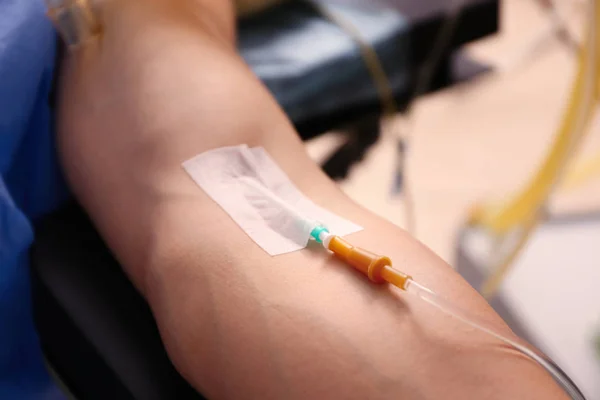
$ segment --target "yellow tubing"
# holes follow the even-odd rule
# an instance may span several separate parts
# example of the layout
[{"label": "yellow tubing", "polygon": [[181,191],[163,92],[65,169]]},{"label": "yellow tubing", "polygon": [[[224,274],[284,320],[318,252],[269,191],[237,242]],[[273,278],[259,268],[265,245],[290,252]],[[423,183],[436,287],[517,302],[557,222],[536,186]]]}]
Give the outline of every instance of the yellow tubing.
[{"label": "yellow tubing", "polygon": [[544,203],[559,177],[561,171],[572,152],[573,146],[579,142],[591,117],[595,98],[595,94],[586,89],[586,84],[594,88],[595,84],[590,82],[597,82],[595,69],[598,62],[588,62],[591,57],[596,59],[595,50],[589,51],[595,42],[591,35],[587,35],[586,44],[579,57],[579,67],[568,105],[553,145],[549,153],[541,167],[527,186],[511,201],[501,206],[486,205],[476,208],[472,213],[470,220],[472,224],[484,226],[493,232],[499,234],[506,233],[523,222],[530,215]]},{"label": "yellow tubing", "polygon": [[584,184],[594,178],[600,178],[600,150],[598,153],[588,158],[582,160],[578,162],[569,169],[559,188],[561,190],[572,190]]},{"label": "yellow tubing", "polygon": [[375,49],[363,36],[359,29],[352,23],[337,13],[330,11],[325,5],[315,2],[312,4],[321,14],[321,15],[336,25],[343,31],[350,36],[353,41],[357,44],[359,50],[375,86],[379,96],[383,111],[386,116],[392,115],[396,113],[398,108],[389,78]]},{"label": "yellow tubing", "polygon": [[510,252],[503,256],[500,263],[495,268],[492,274],[482,285],[480,292],[486,298],[491,298],[498,290],[510,267],[527,243],[530,237],[542,219],[541,211],[527,219],[524,224],[518,240]]},{"label": "yellow tubing", "polygon": [[469,220],[470,224],[481,226],[497,236],[503,236],[520,227],[524,228],[525,232],[513,250],[508,254],[494,267],[494,271],[483,286],[486,297],[492,296],[497,290],[513,261],[524,246],[540,220],[540,214],[567,163],[572,155],[575,147],[581,142],[592,116],[600,85],[598,78],[598,59],[600,40],[600,30],[597,23],[599,19],[600,1],[594,0],[591,4],[592,10],[589,14],[590,18],[585,41],[579,56],[577,74],[572,87],[569,101],[551,149],[539,170],[527,186],[510,201],[502,205],[485,205],[476,207],[472,212]]}]

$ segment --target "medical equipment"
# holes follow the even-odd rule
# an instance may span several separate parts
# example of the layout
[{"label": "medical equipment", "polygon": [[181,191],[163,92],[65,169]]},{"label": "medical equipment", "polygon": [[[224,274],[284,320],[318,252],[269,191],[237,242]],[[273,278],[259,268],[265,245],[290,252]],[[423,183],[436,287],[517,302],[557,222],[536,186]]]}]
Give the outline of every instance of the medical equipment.
[{"label": "medical equipment", "polygon": [[313,223],[306,223],[299,215],[308,215],[313,222],[318,221],[334,230],[341,235],[345,235],[362,230],[360,226],[316,205],[300,191],[262,147],[251,148],[245,145],[239,145],[214,149],[200,154],[184,162],[182,166],[199,187],[219,205],[248,236],[265,251],[273,256],[290,252],[305,248],[309,241]]},{"label": "medical equipment", "polygon": [[328,228],[311,219],[304,217],[297,210],[283,202],[279,202],[280,206],[291,217],[298,220],[296,225],[304,228],[312,226],[310,233],[311,238],[333,253],[336,257],[365,275],[374,283],[389,283],[406,292],[414,295],[443,312],[505,343],[536,362],[547,371],[572,399],[586,399],[571,379],[550,359],[516,336],[511,338],[498,331],[494,326],[471,315],[417,282],[410,276],[392,266],[391,259],[354,246],[344,239],[329,232]]},{"label": "medical equipment", "polygon": [[376,254],[360,248],[355,247],[340,237],[332,234],[324,226],[316,225],[310,235],[325,248],[335,254],[335,256],[364,274],[372,281],[376,283],[389,283],[406,292],[414,295],[443,312],[505,343],[536,362],[547,371],[572,399],[586,399],[581,392],[570,378],[550,359],[516,336],[511,338],[507,337],[490,324],[469,314],[465,311],[439,296],[429,289],[414,281],[412,277],[393,267],[390,258]]},{"label": "medical equipment", "polygon": [[589,3],[591,8],[588,14],[587,34],[580,52],[577,74],[571,90],[570,98],[552,147],[542,165],[526,187],[509,201],[502,204],[485,204],[474,207],[471,214],[469,224],[482,227],[494,235],[496,239],[496,248],[492,260],[492,273],[480,290],[485,297],[490,298],[496,293],[515,259],[520,253],[536,228],[545,217],[548,199],[560,181],[578,146],[584,137],[592,117],[598,97],[600,55],[598,47],[600,40],[600,1],[594,0]]},{"label": "medical equipment", "polygon": [[578,160],[567,172],[566,176],[560,184],[560,191],[575,189],[593,179],[600,177],[600,151],[597,151],[596,153],[583,159]]},{"label": "medical equipment", "polygon": [[361,228],[311,203],[294,185],[263,148],[251,148],[244,145],[210,150],[183,163],[184,168],[196,183],[227,212],[246,234],[272,256],[306,248],[309,240],[314,240],[341,260],[367,276],[374,283],[389,283],[404,291],[414,295],[443,312],[505,343],[540,364],[574,400],[585,399],[577,387],[563,371],[551,360],[517,337],[507,337],[490,324],[470,315],[417,282],[410,276],[394,267],[390,258],[352,245],[327,224],[328,220],[350,232],[355,232]]},{"label": "medical equipment", "polygon": [[312,2],[313,6],[326,18],[335,24],[342,30],[348,34],[357,45],[378,93],[383,111],[385,116],[393,115],[397,112],[399,108],[395,99],[394,94],[390,80],[375,49],[363,35],[357,27],[338,13],[331,10],[326,4],[322,4],[318,2]]}]

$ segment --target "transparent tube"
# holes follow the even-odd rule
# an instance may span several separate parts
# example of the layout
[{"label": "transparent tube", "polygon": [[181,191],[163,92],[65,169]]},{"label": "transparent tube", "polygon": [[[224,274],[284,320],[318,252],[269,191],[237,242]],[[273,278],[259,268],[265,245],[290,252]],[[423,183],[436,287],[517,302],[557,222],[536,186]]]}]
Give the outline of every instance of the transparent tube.
[{"label": "transparent tube", "polygon": [[516,337],[512,338],[508,338],[488,323],[470,315],[462,309],[435,294],[435,293],[411,279],[407,283],[405,287],[406,291],[417,296],[426,302],[447,314],[456,318],[474,328],[486,333],[507,344],[536,362],[546,370],[571,398],[575,400],[585,400],[584,396],[575,384],[561,368],[555,364],[552,360],[523,340]]}]

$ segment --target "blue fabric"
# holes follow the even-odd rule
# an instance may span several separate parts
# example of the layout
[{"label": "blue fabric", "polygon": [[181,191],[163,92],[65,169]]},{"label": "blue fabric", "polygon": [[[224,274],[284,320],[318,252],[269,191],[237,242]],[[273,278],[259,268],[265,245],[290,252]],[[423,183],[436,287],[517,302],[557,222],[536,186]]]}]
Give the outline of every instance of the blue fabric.
[{"label": "blue fabric", "polygon": [[44,367],[40,348],[32,320],[28,268],[28,249],[33,240],[32,220],[55,208],[66,198],[67,194],[56,159],[49,95],[52,81],[56,47],[56,38],[53,28],[46,18],[42,0],[0,0],[0,399],[60,399],[64,398],[52,382]]}]

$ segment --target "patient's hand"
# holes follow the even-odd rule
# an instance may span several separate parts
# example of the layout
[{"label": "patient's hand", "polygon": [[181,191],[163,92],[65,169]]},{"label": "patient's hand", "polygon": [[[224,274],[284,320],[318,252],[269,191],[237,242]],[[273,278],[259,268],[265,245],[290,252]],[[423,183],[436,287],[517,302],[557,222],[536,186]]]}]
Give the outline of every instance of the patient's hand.
[{"label": "patient's hand", "polygon": [[270,258],[182,171],[181,162],[208,149],[243,143],[263,146],[303,192],[319,204],[364,226],[365,230],[349,237],[354,244],[391,257],[396,265],[426,285],[508,330],[490,308],[453,270],[405,232],[356,205],[338,190],[306,155],[298,137],[280,108],[235,53],[231,6],[224,0],[108,0],[103,11],[104,35],[68,57],[62,70],[59,124],[60,151],[71,186],[130,277],[149,302],[168,351],[178,370],[208,398],[340,399],[563,398],[560,391],[540,368],[496,343],[388,287],[375,285],[359,274],[313,248]]}]

